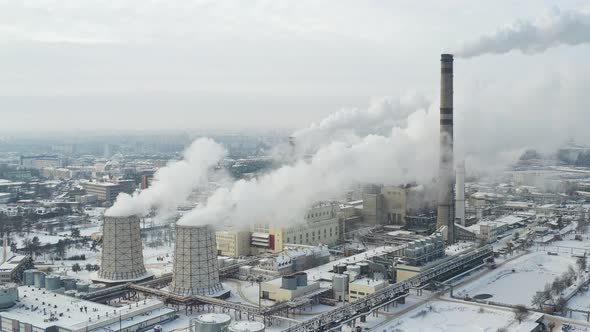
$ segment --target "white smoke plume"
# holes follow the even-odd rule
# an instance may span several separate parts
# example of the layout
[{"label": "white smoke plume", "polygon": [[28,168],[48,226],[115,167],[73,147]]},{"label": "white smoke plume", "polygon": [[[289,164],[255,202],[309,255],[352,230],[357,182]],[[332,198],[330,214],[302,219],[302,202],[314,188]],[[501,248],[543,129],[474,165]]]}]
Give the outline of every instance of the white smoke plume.
[{"label": "white smoke plume", "polygon": [[488,54],[502,54],[515,50],[519,50],[525,54],[538,53],[560,45],[578,45],[590,42],[590,13],[585,11],[560,11],[555,9],[531,21],[519,20],[494,32],[463,44],[456,55],[461,57],[468,58]]},{"label": "white smoke plume", "polygon": [[206,205],[198,207],[181,218],[177,223],[187,225],[220,224],[224,222],[236,224],[270,223],[276,225],[283,225],[300,221],[308,207],[319,200],[329,199],[340,194],[343,189],[355,183],[363,182],[396,184],[413,181],[421,181],[434,177],[436,173],[438,141],[436,141],[438,113],[419,110],[409,115],[404,127],[395,127],[389,131],[388,135],[369,135],[354,143],[336,141],[319,148],[309,161],[301,160],[294,164],[284,166],[257,179],[236,181],[231,187],[218,189],[208,200]]},{"label": "white smoke plume", "polygon": [[399,98],[384,98],[373,101],[367,109],[345,109],[335,112],[318,122],[295,132],[292,136],[295,140],[295,149],[298,154],[313,152],[323,145],[335,141],[354,143],[371,134],[388,135],[392,128],[396,126],[404,127],[409,115],[417,110],[426,110],[430,105],[429,100],[423,95],[416,92],[409,92]]},{"label": "white smoke plume", "polygon": [[170,212],[186,201],[188,197],[196,188],[207,183],[212,167],[216,166],[226,154],[225,149],[219,144],[208,138],[202,138],[194,141],[184,152],[182,160],[171,162],[156,172],[151,186],[137,194],[131,195],[124,193],[119,194],[115,203],[105,214],[109,216],[125,216],[137,214],[147,214],[152,208],[156,208],[160,212]]}]

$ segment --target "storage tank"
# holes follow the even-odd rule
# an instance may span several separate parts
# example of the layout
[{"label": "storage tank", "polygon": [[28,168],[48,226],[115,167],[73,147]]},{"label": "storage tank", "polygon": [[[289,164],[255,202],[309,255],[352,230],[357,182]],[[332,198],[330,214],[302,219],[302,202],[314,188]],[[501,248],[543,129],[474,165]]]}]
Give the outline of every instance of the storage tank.
[{"label": "storage tank", "polygon": [[345,271],[343,275],[349,276],[348,277],[349,281],[353,281],[356,280],[359,275],[358,273],[350,271]]},{"label": "storage tank", "polygon": [[71,277],[62,277],[62,280],[64,288],[66,291],[71,290],[76,290],[76,285],[77,281],[73,278]]},{"label": "storage tank", "polygon": [[365,262],[361,262],[357,264],[360,267],[361,271],[360,275],[367,275],[369,272],[369,264]]},{"label": "storage tank", "polygon": [[333,275],[333,289],[335,292],[338,291],[347,291],[348,289],[349,277],[346,273],[342,275]]},{"label": "storage tank", "polygon": [[36,271],[34,274],[34,286],[40,288],[45,287],[45,273],[40,271]]},{"label": "storage tank", "polygon": [[64,293],[64,295],[72,297],[76,297],[77,293],[77,291],[75,290],[66,290]]},{"label": "storage tank", "polygon": [[307,276],[308,278],[307,273],[303,272],[299,272],[295,274],[296,276],[297,282],[297,286],[307,286],[307,280],[308,282]]},{"label": "storage tank", "polygon": [[343,272],[347,270],[347,265],[343,264],[338,264],[334,266],[334,272],[338,274],[342,274]]},{"label": "storage tank", "polygon": [[237,321],[229,325],[228,330],[228,331],[233,332],[264,332],[265,330],[265,326],[263,323],[254,321]]},{"label": "storage tank", "polygon": [[223,332],[227,331],[227,328],[231,321],[231,316],[224,314],[208,313],[197,316],[197,318],[191,319],[189,329],[192,332]]},{"label": "storage tank", "polygon": [[13,306],[18,299],[18,286],[13,283],[7,283],[9,284],[0,285],[0,309],[5,309]]},{"label": "storage tank", "polygon": [[106,286],[105,284],[97,283],[95,284],[90,284],[88,288],[88,292],[93,292],[101,290],[105,288],[106,288]]},{"label": "storage tank", "polygon": [[29,285],[30,286],[34,285],[34,276],[36,272],[38,272],[39,271],[35,269],[31,269],[29,270],[25,270],[23,274],[25,285]]},{"label": "storage tank", "polygon": [[61,279],[60,276],[56,275],[49,275],[45,277],[45,288],[48,290],[54,290],[59,289],[62,285]]},{"label": "storage tank", "polygon": [[357,272],[355,273],[360,274],[361,274],[361,266],[354,264],[347,266],[347,271]]},{"label": "storage tank", "polygon": [[297,281],[297,277],[294,275],[290,275],[286,276],[283,276],[281,280],[281,288],[290,290],[294,290],[297,289],[297,285],[298,285]]},{"label": "storage tank", "polygon": [[88,282],[82,281],[80,281],[76,283],[76,290],[79,292],[88,292],[90,284]]}]

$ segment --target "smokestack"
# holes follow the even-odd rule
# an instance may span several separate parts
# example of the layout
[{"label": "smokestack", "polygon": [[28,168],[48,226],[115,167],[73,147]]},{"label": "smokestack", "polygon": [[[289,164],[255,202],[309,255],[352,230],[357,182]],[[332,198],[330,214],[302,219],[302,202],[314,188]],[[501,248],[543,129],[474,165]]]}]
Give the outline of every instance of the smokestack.
[{"label": "smokestack", "polygon": [[456,176],[456,200],[455,204],[456,220],[463,226],[465,226],[465,165],[464,160],[457,165]]},{"label": "smokestack", "polygon": [[437,229],[446,228],[443,234],[449,244],[455,243],[454,210],[454,199],[453,195],[454,179],[453,154],[453,54],[441,54],[440,116],[440,153],[439,176],[438,208],[437,223]]}]

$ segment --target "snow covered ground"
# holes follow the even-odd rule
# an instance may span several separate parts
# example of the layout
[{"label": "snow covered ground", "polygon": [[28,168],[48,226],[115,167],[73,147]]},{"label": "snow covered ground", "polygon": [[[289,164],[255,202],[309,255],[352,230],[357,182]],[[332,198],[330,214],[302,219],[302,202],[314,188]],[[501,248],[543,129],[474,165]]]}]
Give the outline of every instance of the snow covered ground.
[{"label": "snow covered ground", "polygon": [[506,263],[495,270],[479,278],[460,288],[455,291],[455,296],[459,297],[464,296],[468,296],[472,297],[479,294],[487,294],[491,295],[490,301],[508,304],[522,304],[530,306],[533,295],[538,291],[543,290],[545,284],[553,281],[556,277],[561,275],[567,270],[570,265],[575,267],[575,259],[568,254],[561,254],[558,256],[552,256],[543,251],[526,254]]},{"label": "snow covered ground", "polygon": [[[408,331],[417,332],[426,331],[447,332],[497,331],[502,328],[505,328],[507,332],[512,331],[529,331],[536,326],[535,320],[539,318],[540,314],[531,313],[523,322],[519,324],[513,311],[487,307],[458,302],[433,301],[421,306],[386,324],[378,328],[378,331],[395,332],[401,332]],[[527,330],[525,326],[531,326]]]}]

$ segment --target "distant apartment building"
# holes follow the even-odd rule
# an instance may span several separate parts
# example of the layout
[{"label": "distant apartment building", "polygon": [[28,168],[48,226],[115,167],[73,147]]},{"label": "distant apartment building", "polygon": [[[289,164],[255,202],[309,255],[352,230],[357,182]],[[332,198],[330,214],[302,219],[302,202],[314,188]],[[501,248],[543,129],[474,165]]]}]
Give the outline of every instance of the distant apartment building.
[{"label": "distant apartment building", "polygon": [[63,166],[63,161],[58,156],[50,155],[38,155],[34,156],[20,156],[20,165],[29,168],[41,169],[46,167],[50,167],[57,168]]},{"label": "distant apartment building", "polygon": [[123,192],[131,194],[135,190],[134,183],[126,181],[116,183],[108,182],[87,182],[83,184],[85,190],[88,195],[95,195],[99,202],[107,202],[111,203],[115,201],[119,193]]}]

